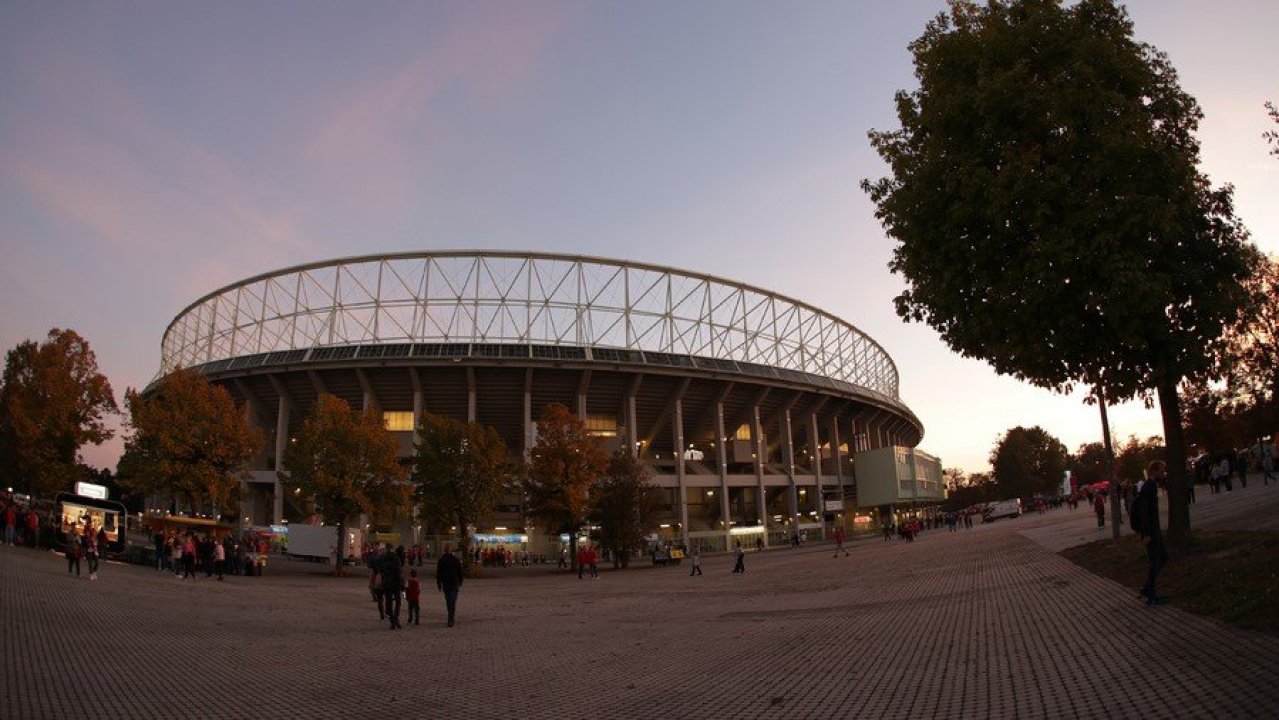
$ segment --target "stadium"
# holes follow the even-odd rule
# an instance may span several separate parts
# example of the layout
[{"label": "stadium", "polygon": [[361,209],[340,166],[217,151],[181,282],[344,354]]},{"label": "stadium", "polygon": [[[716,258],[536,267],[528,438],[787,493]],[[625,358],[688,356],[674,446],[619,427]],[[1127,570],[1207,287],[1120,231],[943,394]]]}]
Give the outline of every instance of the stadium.
[{"label": "stadium", "polygon": [[[572,410],[611,448],[625,447],[645,461],[664,497],[660,537],[715,551],[735,543],[776,545],[801,532],[822,535],[836,523],[850,525],[857,508],[852,455],[877,449],[906,450],[910,467],[924,427],[899,397],[897,367],[882,347],[856,327],[817,308],[757,287],[669,267],[591,257],[519,252],[451,251],[362,256],[303,265],[258,275],[211,292],[182,310],[163,333],[161,377],[179,367],[193,368],[229,391],[268,438],[242,489],[244,525],[271,525],[304,517],[304,509],[282,493],[277,475],[288,440],[321,392],[335,394],[354,406],[381,412],[408,462],[418,415],[428,412],[492,425],[508,443],[513,460],[525,456],[536,441],[536,420],[546,404],[561,403]],[[542,536],[522,516],[520,498],[511,497],[479,533],[548,552],[559,539]],[[410,519],[398,532],[421,534]],[[927,492],[941,479],[930,477]]]}]

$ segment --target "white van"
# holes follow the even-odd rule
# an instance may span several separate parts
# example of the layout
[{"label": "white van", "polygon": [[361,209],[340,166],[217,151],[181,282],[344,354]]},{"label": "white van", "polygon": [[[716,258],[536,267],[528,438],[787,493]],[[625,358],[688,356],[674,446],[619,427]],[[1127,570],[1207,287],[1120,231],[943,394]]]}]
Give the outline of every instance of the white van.
[{"label": "white van", "polygon": [[992,522],[1000,518],[1007,517],[1013,518],[1018,517],[1022,514],[1022,504],[1019,498],[995,502],[990,504],[984,516],[984,522]]}]

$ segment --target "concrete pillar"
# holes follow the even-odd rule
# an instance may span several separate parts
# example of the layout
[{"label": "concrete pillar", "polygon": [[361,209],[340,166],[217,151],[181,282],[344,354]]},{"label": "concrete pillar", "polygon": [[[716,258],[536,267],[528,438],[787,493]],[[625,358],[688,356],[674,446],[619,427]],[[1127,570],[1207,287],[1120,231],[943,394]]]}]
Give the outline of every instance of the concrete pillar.
[{"label": "concrete pillar", "polygon": [[532,415],[532,403],[531,392],[533,376],[533,371],[530,367],[526,372],[525,384],[523,394],[523,432],[522,455],[525,461],[529,460],[532,448],[535,444],[535,425]]},{"label": "concrete pillar", "polygon": [[798,533],[799,511],[797,486],[795,479],[794,450],[793,446],[792,425],[790,411],[787,407],[781,414],[779,421],[781,435],[780,440],[782,453],[783,467],[786,471],[789,483],[789,510],[792,520],[793,531]]},{"label": "concrete pillar", "polygon": [[724,540],[729,547],[733,547],[733,523],[729,522],[729,514],[730,510],[728,500],[728,448],[725,448],[724,435],[724,402],[715,403],[715,465],[719,472],[720,480],[720,506],[724,514]]},{"label": "concrete pillar", "polygon": [[674,445],[676,449],[676,470],[680,501],[680,537],[684,543],[688,544],[688,516],[686,499],[686,471],[684,459],[685,447],[685,439],[683,429],[682,399],[676,397],[673,410],[673,429]]},{"label": "concrete pillar", "polygon": [[624,398],[624,408],[627,433],[627,445],[632,456],[638,456],[638,449],[637,444],[639,440],[638,435],[637,418],[636,397],[642,379],[642,375],[637,375],[632,382]]},{"label": "concrete pillar", "polygon": [[283,517],[283,488],[278,476],[279,471],[288,470],[284,465],[284,459],[289,443],[289,419],[290,409],[286,398],[280,396],[278,403],[275,450],[277,475],[274,484],[274,499],[272,513],[272,524],[281,524]]},{"label": "concrete pillar", "polygon": [[[763,428],[758,403],[752,407],[751,438],[755,460],[755,469],[757,484],[757,492],[759,499],[757,506],[760,524],[767,530],[768,524],[765,487],[763,470],[766,450],[763,433]],[[769,542],[767,532],[765,532],[765,545]]]},{"label": "concrete pillar", "polygon": [[826,537],[825,508],[825,498],[821,465],[820,448],[818,433],[818,419],[816,413],[810,415],[809,430],[810,439],[809,444],[809,451],[811,455],[813,472],[815,483],[816,498],[810,498],[810,506],[815,504],[818,514],[818,518],[822,525],[822,539]]},{"label": "concrete pillar", "polygon": [[416,368],[409,368],[409,373],[413,391],[413,406],[412,410],[414,446],[416,451],[416,447],[420,442],[420,424],[422,416],[424,412],[424,392],[421,385],[420,377]]},{"label": "concrete pillar", "polygon": [[467,412],[467,422],[477,422],[477,397],[475,376],[473,367],[467,367],[467,374],[468,397]]}]

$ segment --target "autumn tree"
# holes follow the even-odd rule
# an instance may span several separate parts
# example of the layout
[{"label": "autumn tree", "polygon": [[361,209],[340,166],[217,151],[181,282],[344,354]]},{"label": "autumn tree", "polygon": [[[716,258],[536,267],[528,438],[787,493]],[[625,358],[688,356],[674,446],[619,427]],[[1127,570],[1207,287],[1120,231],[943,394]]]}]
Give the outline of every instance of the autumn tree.
[{"label": "autumn tree", "polygon": [[998,440],[989,457],[1000,499],[1027,498],[1037,493],[1056,494],[1061,485],[1066,468],[1067,454],[1065,446],[1056,438],[1038,426],[1027,428],[1019,426],[1011,429]]},{"label": "autumn tree", "polygon": [[412,481],[415,487],[415,498],[425,518],[442,525],[456,525],[459,538],[459,553],[464,563],[469,565],[470,525],[486,520],[510,485],[514,476],[506,444],[494,428],[427,413],[422,415],[419,424]]},{"label": "autumn tree", "polygon": [[658,487],[651,482],[651,477],[645,465],[623,447],[611,456],[606,471],[591,496],[589,514],[594,524],[599,525],[598,537],[602,545],[613,550],[614,566],[628,567],[631,551],[643,547],[647,535],[657,528],[657,516],[663,501]]},{"label": "autumn tree", "polygon": [[[398,443],[393,433],[386,428],[381,414],[374,411],[356,412],[346,401],[324,392],[319,397],[285,453],[286,472],[280,472],[281,483],[296,488],[315,500],[317,510],[326,521],[337,525],[338,543],[344,543],[347,525],[359,512],[375,516],[399,513],[407,507],[412,489],[406,481],[407,472],[397,459]],[[337,563],[335,573],[342,574],[342,563]]]},{"label": "autumn tree", "polygon": [[1226,410],[1240,417],[1246,436],[1238,439],[1250,442],[1259,437],[1271,434],[1279,425],[1279,313],[1279,256],[1259,256],[1256,270],[1245,284],[1248,295],[1248,302],[1238,321],[1229,326],[1221,341],[1216,376],[1224,382],[1222,402]]},{"label": "autumn tree", "polygon": [[209,382],[205,376],[194,370],[180,369],[167,376],[147,393],[129,389],[126,393],[130,432],[118,469],[122,481],[133,493],[181,499],[193,509],[206,505],[212,507],[215,515],[238,516],[240,484],[249,463],[264,443],[263,433],[251,423],[226,389]]},{"label": "autumn tree", "polygon": [[1136,40],[1128,13],[1109,0],[994,0],[982,4],[956,0],[911,45],[919,88],[895,96],[900,129],[869,133],[873,146],[890,167],[891,176],[863,183],[888,234],[897,241],[890,267],[908,282],[895,307],[902,318],[930,324],[959,355],[984,359],[998,371],[1061,393],[1080,383],[1108,401],[1157,396],[1169,449],[1169,540],[1180,543],[1189,529],[1178,384],[1208,368],[1205,350],[1237,314],[1253,251],[1234,212],[1231,187],[1215,189],[1198,169],[1199,147],[1194,135],[1202,114],[1195,100],[1180,88],[1175,70],[1163,52]]},{"label": "autumn tree", "polygon": [[528,515],[554,535],[570,534],[571,561],[575,570],[577,535],[585,522],[590,494],[608,466],[609,457],[598,438],[588,433],[582,420],[574,415],[563,405],[554,402],[545,408],[537,423],[537,444],[532,448],[523,481]]},{"label": "autumn tree", "polygon": [[106,426],[107,417],[118,411],[109,380],[99,372],[96,357],[86,340],[72,330],[50,329],[45,342],[24,341],[8,352],[0,389],[0,466],[5,476],[15,478],[14,485],[37,497],[49,497],[62,490],[68,490],[79,477],[79,449],[86,444],[101,444],[112,437],[113,431]]}]

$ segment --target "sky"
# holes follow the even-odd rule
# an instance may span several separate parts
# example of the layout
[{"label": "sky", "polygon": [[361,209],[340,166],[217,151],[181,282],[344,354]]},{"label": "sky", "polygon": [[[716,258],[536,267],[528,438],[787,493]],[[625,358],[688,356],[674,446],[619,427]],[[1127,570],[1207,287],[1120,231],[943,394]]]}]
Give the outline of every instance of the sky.
[{"label": "sky", "polygon": [[[866,131],[896,127],[893,92],[916,87],[907,46],[945,4],[937,1],[463,2],[71,3],[0,1],[0,348],[43,337],[51,327],[71,327],[89,340],[118,398],[155,378],[164,328],[188,303],[216,288],[265,271],[307,262],[368,253],[455,249],[499,249],[589,254],[669,265],[760,286],[830,311],[877,339],[899,366],[901,397],[925,425],[922,447],[951,467],[983,472],[996,439],[1010,427],[1040,425],[1072,449],[1102,437],[1096,407],[997,375],[985,363],[953,355],[930,327],[900,321],[891,304],[905,283],[886,268],[893,248],[858,183],[888,171],[869,146]],[[1267,155],[1265,100],[1279,100],[1279,4],[1269,0],[1143,0],[1128,3],[1138,38],[1165,50],[1206,115],[1199,132],[1204,169],[1214,182],[1236,186],[1236,210],[1263,251],[1279,253],[1279,160]],[[1111,409],[1112,430],[1119,438],[1160,434],[1158,410],[1131,403]],[[90,464],[113,467],[122,448],[120,439],[82,451]]]}]

